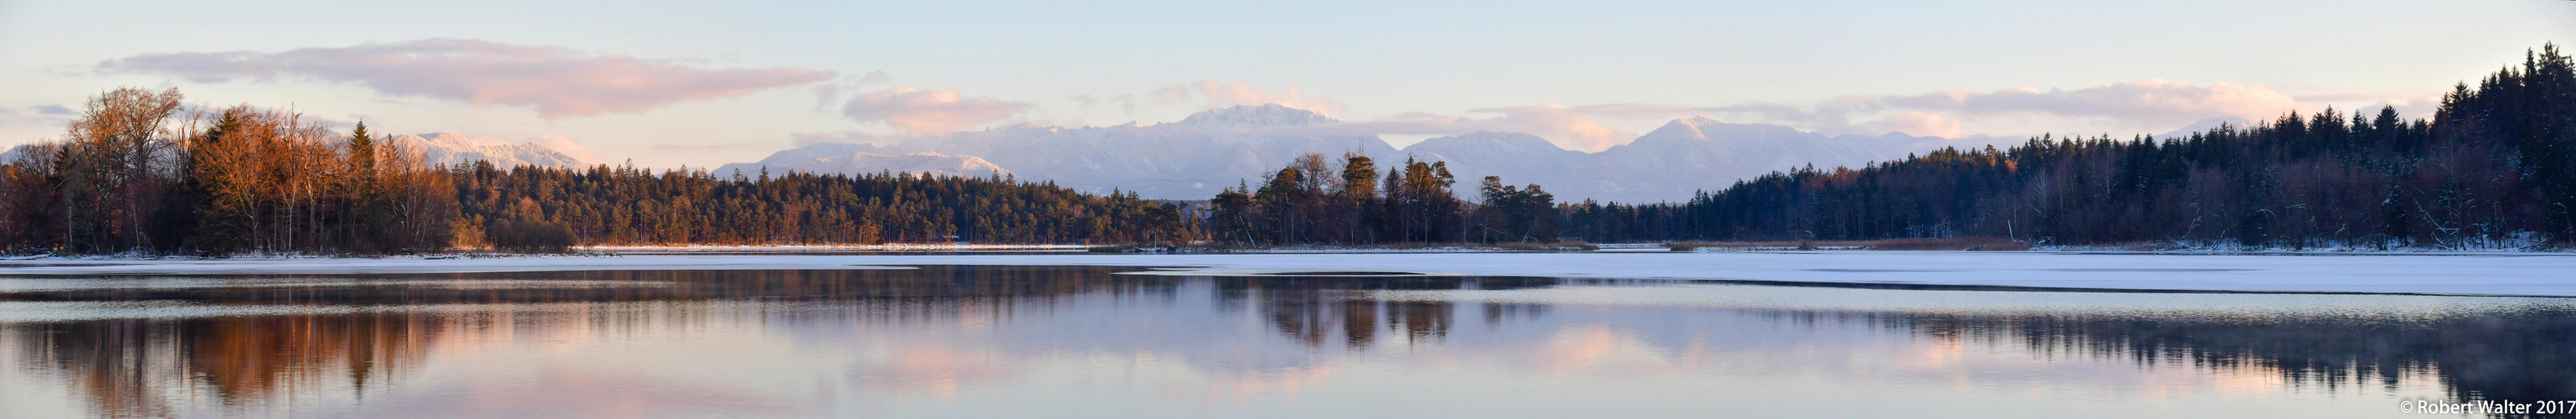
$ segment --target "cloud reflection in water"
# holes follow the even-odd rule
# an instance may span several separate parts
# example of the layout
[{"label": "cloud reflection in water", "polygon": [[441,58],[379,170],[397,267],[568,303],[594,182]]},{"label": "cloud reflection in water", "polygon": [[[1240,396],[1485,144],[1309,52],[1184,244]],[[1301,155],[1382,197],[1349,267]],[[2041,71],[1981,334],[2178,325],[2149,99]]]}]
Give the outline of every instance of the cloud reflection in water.
[{"label": "cloud reflection in water", "polygon": [[505,412],[546,416],[1139,415],[1690,415],[1720,412],[1756,416],[1977,414],[2046,416],[2052,406],[2150,417],[2197,412],[2394,415],[2394,400],[2411,397],[2536,399],[2569,395],[2576,303],[2565,299],[2304,294],[2092,293],[1790,287],[1696,282],[1447,277],[1355,278],[1222,278],[1113,275],[1123,267],[927,267],[892,271],[644,271],[351,276],[0,278],[1,416],[484,416]]}]

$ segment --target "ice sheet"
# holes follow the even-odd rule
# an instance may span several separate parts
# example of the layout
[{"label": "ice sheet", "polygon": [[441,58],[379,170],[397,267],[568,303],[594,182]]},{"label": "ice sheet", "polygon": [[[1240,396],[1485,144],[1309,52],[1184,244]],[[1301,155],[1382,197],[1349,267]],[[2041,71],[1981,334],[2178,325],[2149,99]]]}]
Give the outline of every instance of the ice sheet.
[{"label": "ice sheet", "polygon": [[1089,265],[1205,268],[1191,273],[1212,275],[1314,271],[1387,271],[1435,274],[1598,278],[1699,279],[1838,283],[2005,286],[2103,289],[2401,293],[2492,295],[2576,296],[2576,254],[2375,255],[2225,255],[1998,252],[1822,251],[1677,253],[1672,252],[1268,254],[1038,254],[878,255],[669,255],[509,257],[430,260],[415,258],[331,258],[254,260],[0,261],[0,274],[247,274],[270,273],[393,273],[683,269],[866,269],[910,265]]}]

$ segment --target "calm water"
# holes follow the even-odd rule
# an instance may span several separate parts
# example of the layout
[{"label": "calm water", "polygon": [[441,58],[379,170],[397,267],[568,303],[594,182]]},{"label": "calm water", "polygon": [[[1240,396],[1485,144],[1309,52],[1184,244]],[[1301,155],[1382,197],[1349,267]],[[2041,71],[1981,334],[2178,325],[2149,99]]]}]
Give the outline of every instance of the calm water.
[{"label": "calm water", "polygon": [[1429,277],[1192,277],[1116,274],[1130,267],[927,267],[916,270],[796,271],[650,271],[347,276],[97,277],[0,277],[0,417],[602,417],[1084,416],[2063,417],[2400,417],[2401,400],[2576,399],[2576,299],[2308,294],[2135,293],[1859,288],[1700,282]]}]

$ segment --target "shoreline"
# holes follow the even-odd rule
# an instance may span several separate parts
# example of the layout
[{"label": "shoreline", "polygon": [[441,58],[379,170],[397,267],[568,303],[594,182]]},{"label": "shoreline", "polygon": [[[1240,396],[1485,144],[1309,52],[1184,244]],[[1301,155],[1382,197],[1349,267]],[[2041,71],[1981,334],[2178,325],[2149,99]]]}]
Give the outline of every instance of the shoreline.
[{"label": "shoreline", "polygon": [[2012,251],[1822,251],[1768,252],[1672,252],[1666,251],[1522,252],[1120,254],[1054,252],[1003,253],[806,255],[802,254],[647,254],[608,256],[528,256],[438,259],[416,257],[184,260],[0,260],[0,275],[146,275],[383,274],[648,270],[812,270],[895,269],[931,265],[1042,266],[1108,266],[1164,268],[1155,274],[1194,276],[1262,276],[1321,271],[1386,272],[1413,275],[1753,281],[1820,283],[2096,289],[2471,295],[2576,297],[2575,255],[2568,253],[2393,254],[2413,257],[2351,257],[2359,254],[2199,254]]},{"label": "shoreline", "polygon": [[2375,249],[2355,247],[2275,248],[2193,247],[2171,248],[2141,248],[2134,246],[2074,246],[2046,245],[2004,249],[1956,248],[1884,248],[1867,245],[1818,244],[1801,246],[1790,242],[1675,242],[1671,243],[1547,244],[1519,246],[1496,246],[1477,244],[1411,244],[1388,246],[1356,245],[1286,245],[1261,247],[1201,246],[970,244],[604,246],[573,247],[569,253],[514,253],[480,249],[431,253],[366,255],[352,254],[248,254],[214,257],[173,255],[143,256],[130,253],[94,255],[0,254],[0,269],[23,262],[265,261],[306,260],[463,259],[577,257],[612,257],[636,255],[835,255],[908,254],[954,252],[969,254],[1034,254],[1079,253],[1141,255],[1382,254],[1648,253],[1861,253],[1956,252],[2011,254],[2167,255],[2216,256],[2576,256],[2576,248],[2537,250],[2507,247],[2459,249],[2428,247]]}]

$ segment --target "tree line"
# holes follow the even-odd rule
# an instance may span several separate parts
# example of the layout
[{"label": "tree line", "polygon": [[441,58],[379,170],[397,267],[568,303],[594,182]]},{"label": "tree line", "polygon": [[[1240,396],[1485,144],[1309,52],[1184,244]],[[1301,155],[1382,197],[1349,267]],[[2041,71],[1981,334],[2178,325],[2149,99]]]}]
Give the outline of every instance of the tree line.
[{"label": "tree line", "polygon": [[444,249],[456,208],[446,173],[426,165],[419,153],[397,144],[371,141],[360,124],[355,141],[341,141],[298,114],[246,106],[186,112],[179,91],[120,88],[92,98],[62,139],[16,148],[0,167],[0,252],[223,254],[251,251],[282,252],[389,252]]},{"label": "tree line", "polygon": [[538,251],[607,244],[1141,243],[1217,242],[1262,245],[1361,245],[1394,243],[1737,240],[1850,240],[1995,236],[2048,244],[2227,243],[2252,247],[2484,247],[2576,244],[2576,66],[2553,43],[2473,84],[2456,84],[2431,118],[2407,119],[2391,108],[2347,113],[2332,108],[2172,138],[2038,137],[2008,148],[1946,149],[1856,168],[1799,168],[1746,179],[1675,204],[1559,203],[1538,185],[1511,186],[1492,176],[1477,183],[1474,200],[1461,199],[1446,163],[1410,159],[1382,170],[1368,156],[1305,154],[1261,181],[1224,189],[1204,205],[1143,199],[1132,193],[1094,195],[1012,177],[735,173],[722,177],[695,169],[495,167],[486,162],[442,168],[360,124],[343,136],[295,114],[249,106],[191,110],[177,91],[121,88],[93,97],[62,138],[14,149],[0,164],[0,252],[78,254],[390,253],[439,251],[459,246]]},{"label": "tree line", "polygon": [[2136,242],[2225,243],[2253,247],[2407,246],[2448,248],[2576,244],[2576,70],[2553,43],[2476,83],[2458,83],[2430,119],[2404,119],[2392,108],[2346,114],[2330,108],[2305,116],[2295,113],[2245,126],[2223,126],[2180,138],[2038,137],[2008,149],[1947,149],[1857,168],[1817,169],[1811,166],[1740,181],[1722,190],[1700,193],[1686,202],[1658,204],[1579,203],[1565,206],[1564,235],[1599,241],[1868,239],[1997,236],[2053,244],[2106,244]]},{"label": "tree line", "polygon": [[1280,245],[1490,242],[1556,242],[1559,214],[1553,196],[1535,184],[1518,187],[1503,184],[1499,177],[1486,176],[1479,185],[1479,202],[1460,200],[1453,189],[1457,181],[1444,162],[1427,162],[1412,158],[1385,171],[1382,182],[1373,158],[1350,152],[1337,161],[1318,153],[1306,153],[1273,173],[1258,188],[1245,184],[1223,190],[1211,200],[1207,231],[1217,241],[1242,244]]},{"label": "tree line", "polygon": [[463,216],[456,236],[462,244],[520,248],[512,237],[565,237],[542,241],[541,245],[769,244],[992,243],[1160,243],[1197,241],[1203,237],[1192,211],[1180,203],[1142,199],[1133,193],[1084,194],[1046,182],[1022,182],[1011,176],[975,177],[888,173],[855,175],[802,173],[714,176],[703,170],[675,169],[658,173],[628,165],[613,167],[602,165],[580,170],[548,167],[523,167],[507,170],[481,162],[451,172]]},{"label": "tree line", "polygon": [[971,177],[898,174],[713,176],[703,170],[683,169],[661,171],[601,165],[588,168],[495,167],[487,162],[445,167],[429,164],[421,151],[368,131],[363,121],[344,136],[293,113],[244,105],[212,110],[188,107],[179,91],[120,88],[92,97],[62,138],[16,148],[0,161],[0,253],[216,255],[247,253],[377,254],[444,251],[457,246],[522,251],[559,251],[573,245],[630,244],[842,244],[982,242],[993,243],[1182,243],[1204,239],[1196,215],[1182,203],[1145,200],[1132,193],[1095,195],[1005,176]]}]

